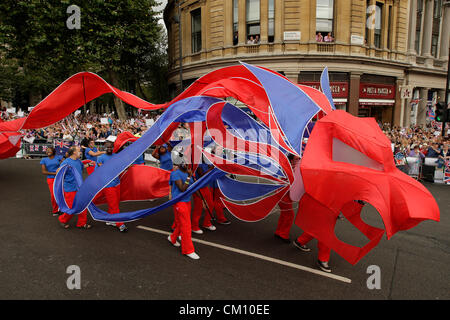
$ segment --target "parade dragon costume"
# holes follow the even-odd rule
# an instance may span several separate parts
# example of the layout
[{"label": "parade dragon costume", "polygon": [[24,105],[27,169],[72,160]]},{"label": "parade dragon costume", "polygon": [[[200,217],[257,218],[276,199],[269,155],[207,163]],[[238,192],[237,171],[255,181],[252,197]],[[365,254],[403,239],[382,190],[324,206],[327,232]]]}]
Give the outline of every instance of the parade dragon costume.
[{"label": "parade dragon costume", "polygon": [[[156,207],[130,212],[123,212],[112,215],[99,209],[96,205],[104,202],[101,191],[117,176],[121,179],[121,201],[158,199],[168,195],[170,172],[159,168],[142,165],[129,166],[152,145],[161,145],[168,141],[181,122],[189,124],[191,136],[180,143],[185,146],[185,157],[194,169],[203,158],[214,165],[214,169],[199,179],[182,195],[191,194],[215,180],[223,196],[221,200],[228,210],[240,220],[254,222],[266,218],[286,194],[294,201],[300,202],[295,224],[336,252],[351,264],[355,264],[379,242],[385,232],[389,240],[397,231],[410,229],[425,220],[439,221],[440,215],[436,201],[425,187],[396,168],[390,142],[373,118],[358,118],[334,107],[326,68],[321,75],[321,90],[291,82],[282,75],[262,67],[242,63],[214,71],[200,78],[173,100],[165,104],[152,104],[133,95],[115,88],[93,73],[83,72],[70,77],[35,107],[27,117],[0,123],[0,158],[13,157],[20,149],[22,135],[19,130],[46,127],[64,118],[88,102],[106,93],[111,93],[129,105],[146,110],[165,109],[164,114],[139,138],[122,136],[116,143],[132,143],[107,163],[97,169],[84,180],[78,175],[79,189],[71,209],[66,205],[63,189],[63,175],[72,168],[65,166],[57,174],[54,185],[54,193],[61,211],[71,214],[78,214],[87,208],[95,220],[111,222],[127,222],[153,214],[176,203],[180,199],[176,197]],[[363,247],[353,246],[338,239],[334,231],[337,218],[340,213],[369,240]],[[363,202],[370,203],[380,214],[384,224],[384,230],[368,225],[360,217]],[[252,111],[257,120],[230,102],[230,97],[242,103]],[[210,144],[227,150],[232,157],[223,157],[211,151]],[[288,157],[291,153],[301,160],[292,168]]]}]

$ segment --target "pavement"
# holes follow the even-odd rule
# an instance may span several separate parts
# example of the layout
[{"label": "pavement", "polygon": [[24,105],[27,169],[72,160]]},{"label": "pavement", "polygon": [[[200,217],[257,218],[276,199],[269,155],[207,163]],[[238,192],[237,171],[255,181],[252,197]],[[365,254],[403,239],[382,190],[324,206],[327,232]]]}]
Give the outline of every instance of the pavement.
[{"label": "pavement", "polygon": [[[441,222],[426,221],[411,230],[399,232],[389,240],[385,238],[354,267],[332,251],[330,262],[333,271],[332,276],[319,271],[315,265],[317,254],[316,239],[310,243],[311,252],[305,253],[274,238],[273,234],[278,220],[278,211],[259,222],[249,223],[238,220],[230,214],[226,214],[232,223],[226,226],[218,225],[215,232],[206,231],[203,235],[193,234],[194,244],[200,260],[194,261],[182,255],[179,248],[172,247],[166,238],[173,220],[172,208],[127,224],[129,232],[124,234],[102,222],[89,220],[93,227],[89,230],[77,230],[74,218],[70,229],[64,230],[50,213],[51,207],[48,188],[38,160],[8,159],[0,161],[0,243],[0,299],[37,300],[110,300],[238,300],[336,300],[345,299],[368,300],[448,300],[450,296],[449,272],[450,268],[450,186],[424,183],[438,203],[441,214]],[[367,242],[346,220],[338,220],[336,230],[337,237],[359,247]],[[374,208],[368,205],[363,209],[362,219],[373,226],[384,227],[381,218]],[[67,268],[74,265],[80,267],[81,289],[69,290],[67,284],[70,273]],[[121,211],[128,211],[151,207],[165,201],[161,200],[121,203]],[[379,267],[380,288],[369,289],[367,285],[373,266]],[[296,225],[291,228],[291,240],[302,232]]]}]

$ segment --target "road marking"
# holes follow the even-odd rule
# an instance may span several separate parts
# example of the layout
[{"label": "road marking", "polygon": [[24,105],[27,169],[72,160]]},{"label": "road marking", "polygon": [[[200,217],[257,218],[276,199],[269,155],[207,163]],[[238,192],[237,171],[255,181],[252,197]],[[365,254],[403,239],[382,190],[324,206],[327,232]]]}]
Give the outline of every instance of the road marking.
[{"label": "road marking", "polygon": [[[314,269],[282,260],[277,259],[254,253],[239,249],[202,240],[192,238],[192,241],[195,242],[210,246],[229,251],[249,256],[263,260],[279,264],[297,269],[316,274],[322,276],[347,283],[351,283],[351,279],[341,276],[324,272],[319,270]],[[162,234],[167,235],[172,234],[169,232],[140,225],[136,227],[143,230],[144,230]]]}]

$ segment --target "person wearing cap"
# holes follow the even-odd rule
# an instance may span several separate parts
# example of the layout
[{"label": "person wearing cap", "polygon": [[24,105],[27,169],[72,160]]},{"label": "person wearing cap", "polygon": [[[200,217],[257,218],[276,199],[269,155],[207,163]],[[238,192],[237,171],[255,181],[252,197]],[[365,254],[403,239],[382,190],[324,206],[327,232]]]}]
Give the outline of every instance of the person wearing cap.
[{"label": "person wearing cap", "polygon": [[[108,213],[113,214],[120,212],[119,206],[120,202],[120,181],[119,177],[115,177],[102,191],[106,199],[108,207]],[[114,157],[113,150],[113,144],[110,140],[105,143],[106,153],[101,155],[97,159],[97,164],[99,167],[110,160]],[[114,225],[118,228],[120,232],[124,233],[128,230],[125,224],[121,222],[115,223],[106,223],[109,225]]]},{"label": "person wearing cap", "polygon": [[160,161],[160,168],[166,170],[170,171],[173,170],[173,164],[171,156],[172,147],[170,143],[164,143],[164,144],[158,147],[156,147],[152,154],[152,156]]},{"label": "person wearing cap", "polygon": [[[182,196],[177,203],[173,205],[175,216],[175,230],[169,235],[168,239],[173,246],[178,247],[180,246],[180,244],[177,240],[181,234],[181,253],[192,259],[196,260],[200,258],[195,252],[194,246],[192,242],[191,233],[191,222],[190,218],[191,208],[191,201],[190,196]],[[171,186],[171,195],[173,199],[183,194],[188,188],[191,180],[192,172],[186,163],[181,163],[178,169],[170,173],[169,185]]]}]

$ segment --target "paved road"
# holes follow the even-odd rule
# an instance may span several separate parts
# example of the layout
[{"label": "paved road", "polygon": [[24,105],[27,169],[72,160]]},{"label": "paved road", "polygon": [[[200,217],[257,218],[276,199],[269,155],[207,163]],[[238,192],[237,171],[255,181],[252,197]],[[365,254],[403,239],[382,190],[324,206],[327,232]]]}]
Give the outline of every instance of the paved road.
[{"label": "paved road", "polygon": [[[314,273],[317,253],[316,243],[311,243],[312,253],[302,253],[292,245],[279,242],[272,237],[279,214],[274,213],[264,220],[256,223],[245,223],[230,216],[231,225],[218,227],[217,231],[193,236],[206,243],[195,243],[196,250],[202,258],[198,262],[182,256],[179,250],[171,246],[166,239],[173,217],[170,209],[128,224],[130,231],[124,235],[100,222],[92,221],[94,228],[90,230],[62,229],[50,212],[49,192],[37,160],[10,159],[0,161],[1,222],[0,227],[0,299],[184,299],[203,300],[220,299],[277,300],[334,299],[449,299],[450,243],[450,186],[425,184],[437,200],[441,211],[441,222],[425,221],[412,230],[398,233],[389,241],[385,239],[354,267],[333,252],[331,258],[332,273],[352,281],[349,283]],[[364,245],[364,239],[345,221],[339,221],[336,230],[338,237],[352,244]],[[77,264],[81,270],[81,290],[68,290],[66,267]],[[368,290],[366,282],[369,275],[366,269],[372,265],[380,266],[381,273],[381,289]],[[373,207],[363,209],[363,219],[370,224],[383,227],[381,219]],[[159,201],[122,204],[120,210],[132,210],[153,206]],[[292,239],[302,231],[294,225],[291,232]],[[247,253],[262,255],[275,261],[265,260]],[[306,270],[286,265],[306,266]],[[241,249],[245,254],[229,250]]]}]

